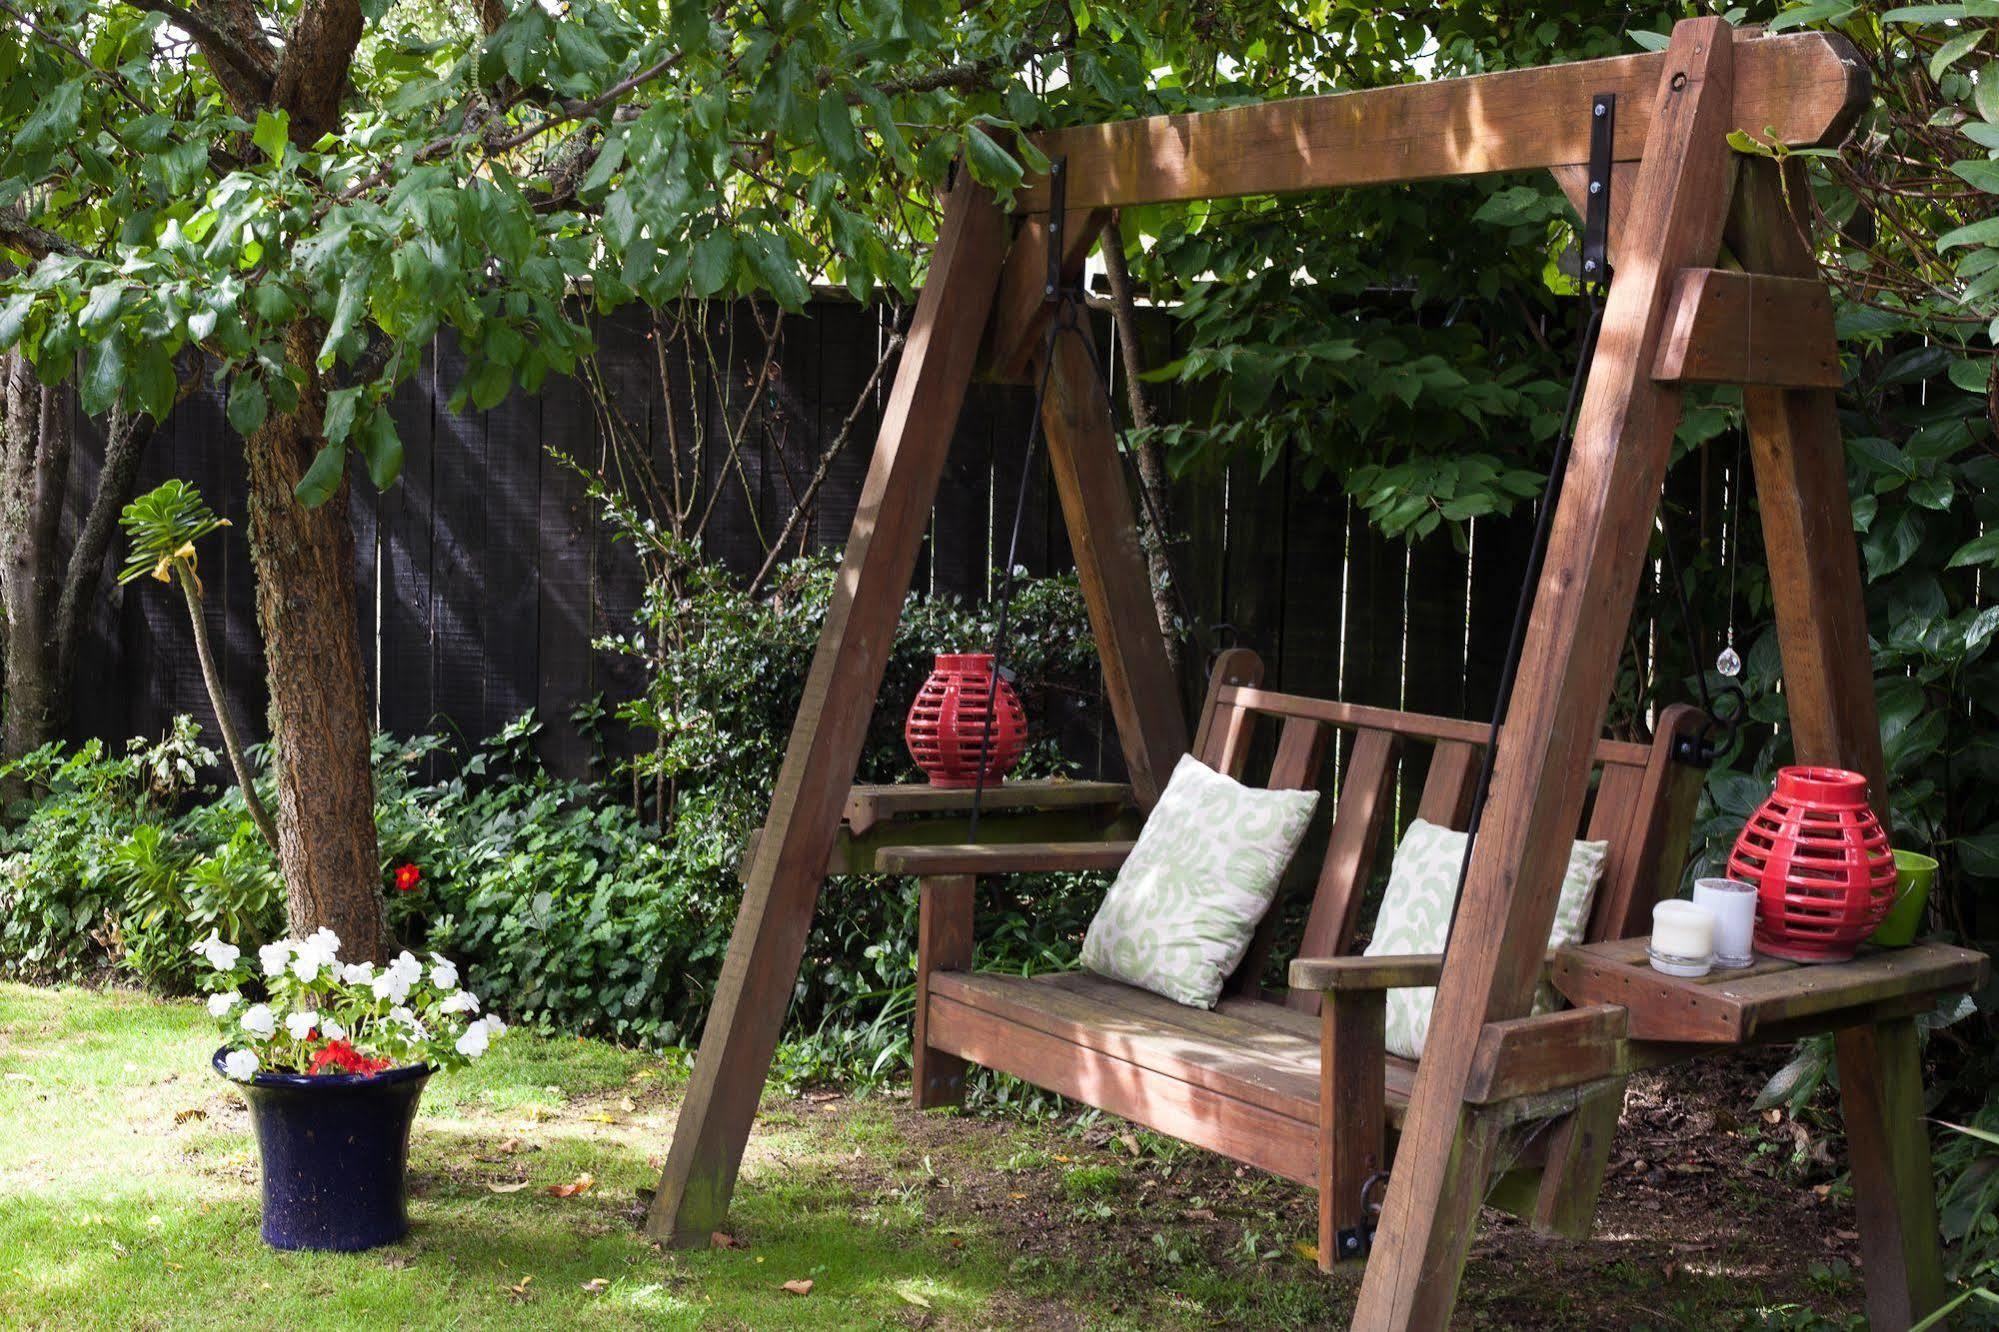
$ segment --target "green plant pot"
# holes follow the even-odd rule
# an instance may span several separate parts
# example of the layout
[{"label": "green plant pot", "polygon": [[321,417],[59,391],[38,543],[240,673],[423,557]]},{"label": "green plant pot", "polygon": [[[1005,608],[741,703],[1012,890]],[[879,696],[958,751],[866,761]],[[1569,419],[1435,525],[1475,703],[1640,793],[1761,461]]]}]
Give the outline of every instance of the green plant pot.
[{"label": "green plant pot", "polygon": [[1914,852],[1895,850],[1894,855],[1898,873],[1895,901],[1880,925],[1869,937],[1870,941],[1883,947],[1906,947],[1913,943],[1922,923],[1927,900],[1939,866],[1934,858]]}]

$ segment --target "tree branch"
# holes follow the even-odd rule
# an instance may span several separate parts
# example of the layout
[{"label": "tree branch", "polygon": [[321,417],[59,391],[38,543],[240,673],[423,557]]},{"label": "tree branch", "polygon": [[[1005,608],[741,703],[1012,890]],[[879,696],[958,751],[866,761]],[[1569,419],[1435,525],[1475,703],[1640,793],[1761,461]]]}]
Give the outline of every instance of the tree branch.
[{"label": "tree branch", "polygon": [[290,140],[304,147],[339,127],[341,101],[347,92],[349,71],[364,25],[358,0],[306,0],[292,29],[271,90],[271,100],[290,115]]},{"label": "tree branch", "polygon": [[[239,104],[253,104],[269,101],[275,75],[268,53],[261,58],[203,15],[170,0],[123,0],[128,6],[146,12],[161,14],[191,37],[215,70],[218,78]],[[240,91],[229,87],[232,77],[243,85]]]},{"label": "tree branch", "polygon": [[59,594],[53,633],[59,680],[74,681],[74,668],[87,616],[106,567],[106,559],[123,508],[135,489],[143,454],[158,425],[149,414],[125,411],[122,403],[114,407],[108,422],[104,455],[96,489],[70,555]]}]

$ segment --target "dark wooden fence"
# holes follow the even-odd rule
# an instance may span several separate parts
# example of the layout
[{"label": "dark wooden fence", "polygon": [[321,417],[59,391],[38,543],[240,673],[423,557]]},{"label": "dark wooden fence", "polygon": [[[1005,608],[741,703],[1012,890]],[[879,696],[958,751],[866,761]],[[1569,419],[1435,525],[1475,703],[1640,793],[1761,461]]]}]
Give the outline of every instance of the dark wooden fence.
[{"label": "dark wooden fence", "polygon": [[[401,734],[444,728],[476,742],[532,707],[544,723],[543,754],[559,772],[581,773],[592,747],[570,718],[578,706],[600,695],[613,704],[639,685],[632,663],[591,646],[595,637],[627,629],[641,589],[636,559],[598,519],[578,477],[547,454],[548,446],[589,461],[601,450],[596,415],[578,382],[558,379],[487,412],[446,410],[459,368],[446,346],[400,392],[394,408],[407,451],[402,480],[379,496],[361,478],[354,489],[361,619],[379,725]],[[1489,711],[1528,541],[1525,517],[1475,522],[1468,553],[1439,535],[1413,546],[1376,535],[1336,487],[1306,488],[1295,465],[1260,471],[1247,462],[1177,487],[1177,559],[1200,617],[1265,655],[1274,684],[1292,690],[1473,718]],[[800,485],[800,445],[835,432],[875,365],[883,333],[878,312],[828,300],[789,322],[765,419],[737,468],[723,457],[712,429],[700,474],[724,488],[704,542],[707,553],[746,575],[757,567]],[[209,722],[209,710],[180,601],[144,581],[105,597],[79,682],[73,732],[111,739],[160,734],[179,711]],[[917,578],[922,590],[988,596],[1012,516],[1032,404],[1025,389],[976,386],[957,432]],[[239,716],[261,736],[266,699],[252,601],[252,572],[240,524],[204,545],[210,630]],[[218,511],[241,522],[245,488],[241,451],[212,389],[184,402],[150,448],[143,485],[178,476],[198,484]],[[651,332],[642,315],[608,321],[600,331],[602,377],[620,412],[659,451],[670,435]],[[809,540],[837,547],[851,520],[874,436],[872,406],[822,491]],[[1070,568],[1070,552],[1044,466],[1037,466],[1025,515],[1022,562],[1036,574]],[[716,413],[727,384],[706,385],[703,410]],[[86,444],[76,466],[88,473],[96,459]]]}]

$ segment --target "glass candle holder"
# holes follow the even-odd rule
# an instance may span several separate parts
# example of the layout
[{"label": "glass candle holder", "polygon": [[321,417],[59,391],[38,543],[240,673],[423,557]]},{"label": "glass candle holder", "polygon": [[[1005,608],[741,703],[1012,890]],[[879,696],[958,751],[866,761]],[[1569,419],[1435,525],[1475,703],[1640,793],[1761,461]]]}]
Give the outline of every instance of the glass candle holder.
[{"label": "glass candle holder", "polygon": [[1685,900],[1658,902],[1653,911],[1653,928],[1648,954],[1650,966],[1664,974],[1690,978],[1706,975],[1712,967],[1715,917],[1707,908]]},{"label": "glass candle holder", "polygon": [[1752,944],[1757,908],[1757,890],[1753,885],[1737,880],[1722,878],[1703,878],[1696,881],[1692,898],[1693,903],[1710,911],[1715,919],[1713,964],[1716,968],[1731,969],[1751,966],[1755,961]]}]

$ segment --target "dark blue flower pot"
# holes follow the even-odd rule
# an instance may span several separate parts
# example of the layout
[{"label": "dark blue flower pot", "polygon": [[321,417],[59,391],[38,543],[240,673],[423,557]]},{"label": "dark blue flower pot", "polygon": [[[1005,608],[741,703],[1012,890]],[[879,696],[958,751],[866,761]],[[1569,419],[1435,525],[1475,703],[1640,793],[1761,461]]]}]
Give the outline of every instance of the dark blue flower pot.
[{"label": "dark blue flower pot", "polygon": [[[370,1249],[400,1240],[408,1231],[405,1181],[409,1132],[430,1067],[414,1065],[372,1074],[307,1075],[259,1072],[249,1084],[232,1081],[248,1102],[262,1160],[263,1240],[274,1248],[349,1251]],[[226,1050],[216,1051],[212,1063],[221,1074]]]}]

